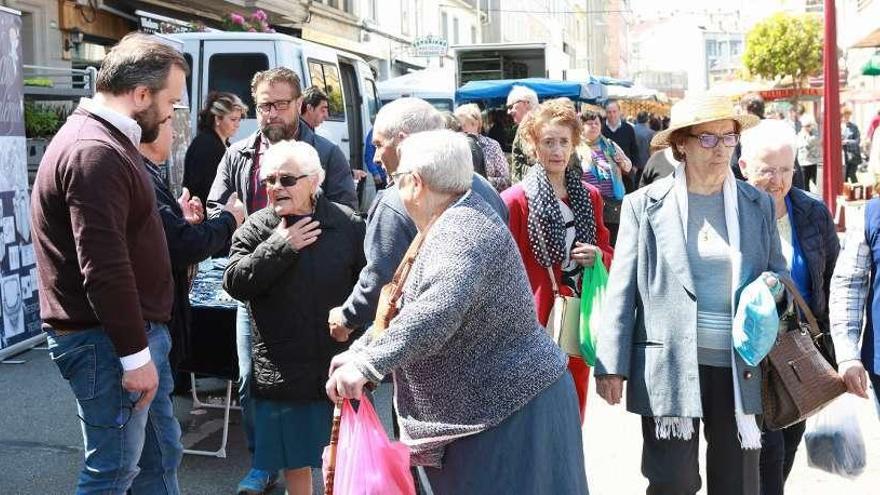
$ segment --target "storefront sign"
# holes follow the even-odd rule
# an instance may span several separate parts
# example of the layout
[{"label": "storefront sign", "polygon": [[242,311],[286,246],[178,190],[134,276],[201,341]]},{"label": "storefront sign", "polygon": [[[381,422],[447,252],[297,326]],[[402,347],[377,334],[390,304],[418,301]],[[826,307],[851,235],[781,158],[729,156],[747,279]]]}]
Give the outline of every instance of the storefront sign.
[{"label": "storefront sign", "polygon": [[138,17],[140,31],[149,34],[167,34],[193,32],[199,30],[194,24],[148,12],[138,10],[134,12]]},{"label": "storefront sign", "polygon": [[420,57],[442,57],[446,55],[448,51],[448,41],[443,37],[432,35],[428,35],[413,39],[412,46],[413,55]]}]

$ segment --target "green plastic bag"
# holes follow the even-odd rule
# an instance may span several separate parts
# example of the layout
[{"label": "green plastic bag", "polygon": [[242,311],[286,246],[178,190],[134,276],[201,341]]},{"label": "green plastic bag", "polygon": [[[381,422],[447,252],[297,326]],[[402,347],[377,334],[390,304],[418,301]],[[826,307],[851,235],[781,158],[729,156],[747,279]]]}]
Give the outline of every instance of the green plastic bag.
[{"label": "green plastic bag", "polygon": [[596,337],[598,326],[601,322],[601,316],[605,295],[605,288],[608,278],[607,270],[601,260],[597,259],[592,268],[584,268],[581,298],[580,341],[581,354],[585,362],[591,367],[595,365],[596,357]]}]

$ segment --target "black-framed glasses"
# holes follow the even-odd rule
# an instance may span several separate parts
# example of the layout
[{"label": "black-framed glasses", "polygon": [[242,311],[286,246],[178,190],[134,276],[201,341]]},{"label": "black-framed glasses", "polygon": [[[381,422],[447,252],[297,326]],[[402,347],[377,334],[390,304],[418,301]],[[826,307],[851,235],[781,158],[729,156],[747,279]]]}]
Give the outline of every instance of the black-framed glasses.
[{"label": "black-framed glasses", "polygon": [[272,102],[266,102],[256,105],[259,111],[264,114],[269,114],[273,107],[278,111],[283,111],[288,109],[293,99],[288,99],[286,100],[279,100]]},{"label": "black-framed glasses", "polygon": [[272,176],[268,176],[260,180],[261,185],[264,187],[274,186],[277,181],[281,186],[286,187],[292,187],[296,185],[299,180],[309,176],[306,174],[296,176],[286,175]]},{"label": "black-framed glasses", "polygon": [[135,406],[142,397],[144,393],[141,393],[136,400],[132,401],[130,399],[130,404],[121,406],[118,414],[115,419],[115,424],[111,425],[96,425],[88,422],[79,414],[77,414],[77,418],[87,426],[99,429],[116,429],[120,430],[124,429],[132,417]]},{"label": "black-framed glasses", "polygon": [[525,103],[526,100],[518,100],[506,105],[506,109],[509,110],[511,110],[516,104],[521,103]]},{"label": "black-framed glasses", "polygon": [[722,135],[718,135],[707,133],[703,133],[698,135],[690,134],[688,136],[698,139],[701,147],[707,149],[715,148],[720,141],[726,147],[732,147],[736,146],[740,139],[740,135],[736,133],[731,133]]}]

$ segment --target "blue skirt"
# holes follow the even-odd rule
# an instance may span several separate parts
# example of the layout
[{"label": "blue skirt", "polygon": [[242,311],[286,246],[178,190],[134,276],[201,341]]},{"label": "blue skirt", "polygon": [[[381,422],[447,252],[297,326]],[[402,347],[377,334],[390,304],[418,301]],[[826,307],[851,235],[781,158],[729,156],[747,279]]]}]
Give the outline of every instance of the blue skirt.
[{"label": "blue skirt", "polygon": [[270,471],[308,467],[318,468],[322,466],[322,450],[329,442],[332,424],[333,404],[328,401],[290,402],[254,398],[255,450],[253,464],[255,468]]},{"label": "blue skirt", "polygon": [[425,471],[434,495],[461,494],[547,494],[588,495],[577,396],[571,374],[566,371],[562,377],[519,410],[495,427],[478,434],[454,441],[446,447],[441,469],[426,467]]}]

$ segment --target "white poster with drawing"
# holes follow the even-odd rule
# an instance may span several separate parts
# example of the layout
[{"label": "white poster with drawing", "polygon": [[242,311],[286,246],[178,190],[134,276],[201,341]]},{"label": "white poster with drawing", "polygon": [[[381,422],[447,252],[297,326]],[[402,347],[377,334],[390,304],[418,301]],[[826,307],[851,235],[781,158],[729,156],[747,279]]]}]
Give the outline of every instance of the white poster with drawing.
[{"label": "white poster with drawing", "polygon": [[36,269],[30,230],[30,221],[25,132],[24,125],[21,55],[21,18],[16,12],[0,7],[0,230],[0,308],[3,324],[0,328],[0,357],[5,348],[32,338],[40,334],[39,304],[34,279]]}]

